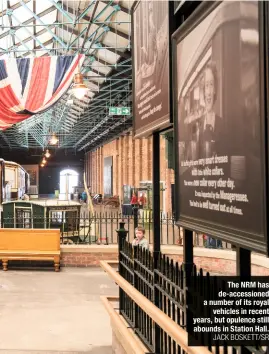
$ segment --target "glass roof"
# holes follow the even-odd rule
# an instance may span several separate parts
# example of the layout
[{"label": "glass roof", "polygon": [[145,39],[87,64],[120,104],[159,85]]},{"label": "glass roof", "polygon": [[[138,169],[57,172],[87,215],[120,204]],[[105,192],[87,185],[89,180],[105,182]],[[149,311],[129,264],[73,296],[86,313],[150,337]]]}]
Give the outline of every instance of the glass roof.
[{"label": "glass roof", "polygon": [[[86,1],[70,0],[0,0],[0,60],[10,57],[20,58],[25,57],[55,55],[66,55],[84,53],[86,58],[81,69],[86,84],[90,90],[83,100],[76,99],[69,90],[60,101],[50,111],[30,118],[0,133],[0,143],[2,147],[15,148],[28,148],[35,147],[44,148],[48,143],[49,132],[54,131],[59,137],[59,148],[89,149],[99,144],[106,138],[110,138],[121,130],[129,127],[132,123],[132,117],[119,117],[116,122],[108,114],[109,106],[118,105],[124,102],[130,102],[131,96],[131,73],[132,68],[130,48],[131,44],[131,8],[134,1],[104,1],[90,0]],[[108,130],[108,134],[100,134]]]}]

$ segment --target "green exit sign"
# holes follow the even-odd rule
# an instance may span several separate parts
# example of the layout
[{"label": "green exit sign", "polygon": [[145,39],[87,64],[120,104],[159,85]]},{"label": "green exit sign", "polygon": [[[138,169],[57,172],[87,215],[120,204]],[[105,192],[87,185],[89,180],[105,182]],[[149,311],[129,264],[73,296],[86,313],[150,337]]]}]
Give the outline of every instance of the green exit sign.
[{"label": "green exit sign", "polygon": [[109,115],[130,115],[130,107],[109,107]]}]

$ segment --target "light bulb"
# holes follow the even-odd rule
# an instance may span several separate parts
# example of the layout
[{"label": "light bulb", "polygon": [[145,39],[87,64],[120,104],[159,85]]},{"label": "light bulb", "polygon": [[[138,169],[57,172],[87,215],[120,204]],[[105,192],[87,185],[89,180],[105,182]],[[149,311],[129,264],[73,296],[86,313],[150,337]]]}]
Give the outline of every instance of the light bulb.
[{"label": "light bulb", "polygon": [[84,88],[81,84],[81,87],[74,87],[73,92],[74,96],[78,99],[82,99],[86,94],[88,90],[89,89],[85,86]]},{"label": "light bulb", "polygon": [[50,144],[52,145],[56,145],[58,141],[58,139],[54,133],[53,134],[50,140]]},{"label": "light bulb", "polygon": [[74,81],[74,85],[72,91],[73,94],[76,98],[81,99],[84,97],[88,90],[87,86],[84,84],[83,80],[83,76],[79,71],[76,75],[75,73]]},{"label": "light bulb", "polygon": [[46,158],[49,158],[51,155],[48,149],[47,148],[45,155]]},{"label": "light bulb", "polygon": [[46,162],[47,162],[45,158],[43,158],[42,163],[42,164],[46,164]]},{"label": "light bulb", "polygon": [[44,167],[44,165],[45,164],[41,163],[41,167]]}]

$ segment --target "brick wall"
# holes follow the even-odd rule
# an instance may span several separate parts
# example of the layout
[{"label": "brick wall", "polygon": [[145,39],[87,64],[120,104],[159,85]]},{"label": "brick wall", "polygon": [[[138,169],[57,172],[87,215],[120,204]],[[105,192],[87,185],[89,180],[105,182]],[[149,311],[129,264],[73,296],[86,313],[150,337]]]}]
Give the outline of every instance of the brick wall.
[{"label": "brick wall", "polygon": [[[91,189],[91,193],[99,193],[103,194],[103,173],[104,157],[113,156],[113,195],[119,195],[120,199],[122,199],[122,189],[124,184],[130,185],[134,187],[139,187],[140,181],[152,181],[152,137],[140,139],[134,139],[132,132],[120,137],[86,154],[86,164],[87,182]],[[165,140],[161,135],[160,142],[160,180],[164,182],[166,190],[163,196],[163,206],[166,212],[171,212],[171,179],[172,170],[168,170],[165,152]]]},{"label": "brick wall", "polygon": [[[112,245],[104,246],[100,245],[84,246],[75,246],[67,246],[61,247],[62,252],[61,259],[61,265],[64,266],[85,267],[92,266],[99,266],[99,262],[102,260],[118,261],[117,245]],[[235,260],[230,258],[234,252],[232,251],[220,251],[216,250],[216,257],[209,254],[208,256],[203,256],[205,249],[195,248],[194,252],[199,255],[194,257],[194,261],[198,268],[202,268],[211,273],[215,273],[229,275],[236,275],[236,265]],[[258,256],[257,260],[252,261],[251,273],[255,276],[265,276],[269,275],[269,260],[267,263],[267,258],[262,256]],[[167,252],[167,251],[162,252],[167,255],[171,259],[181,264],[183,260],[182,252],[182,248],[177,246],[172,246],[175,250]],[[219,251],[219,258],[217,258],[217,254]],[[178,254],[174,254],[179,250]]]},{"label": "brick wall", "polygon": [[[222,259],[220,258],[194,257],[194,263],[196,264],[197,268],[201,268],[205,271],[207,271],[211,273],[215,273],[228,275],[235,276],[236,274],[236,262],[233,260]],[[251,268],[251,272],[252,276],[269,276],[269,269],[264,267],[252,264]],[[183,257],[178,255],[169,255],[169,259],[170,258],[177,262],[182,263]]]},{"label": "brick wall", "polygon": [[61,266],[72,267],[82,267],[99,266],[100,261],[104,260],[117,261],[118,259],[118,254],[114,252],[115,253],[91,253],[79,252],[73,253],[69,252],[71,253],[66,253],[62,254],[61,259]]}]

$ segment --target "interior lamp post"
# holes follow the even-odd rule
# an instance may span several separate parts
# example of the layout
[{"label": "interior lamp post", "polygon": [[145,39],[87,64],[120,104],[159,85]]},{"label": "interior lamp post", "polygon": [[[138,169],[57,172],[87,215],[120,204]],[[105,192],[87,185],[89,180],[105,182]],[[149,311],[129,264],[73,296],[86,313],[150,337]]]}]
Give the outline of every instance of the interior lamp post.
[{"label": "interior lamp post", "polygon": [[51,155],[48,149],[46,149],[46,151],[44,155],[46,158],[49,158]]},{"label": "interior lamp post", "polygon": [[88,90],[87,86],[84,84],[83,79],[83,75],[79,72],[76,74],[75,75],[74,80],[74,84],[72,90],[73,95],[78,99],[82,99],[84,97]]}]

